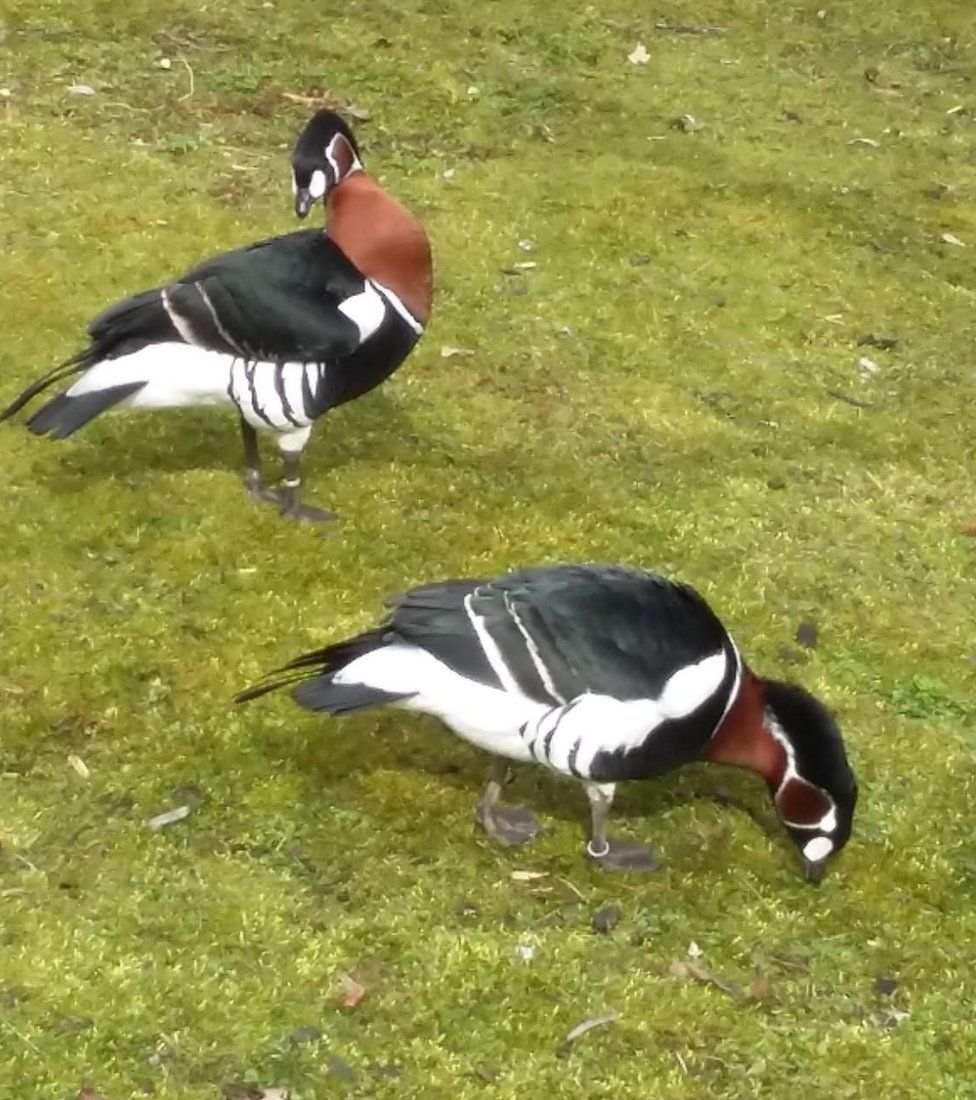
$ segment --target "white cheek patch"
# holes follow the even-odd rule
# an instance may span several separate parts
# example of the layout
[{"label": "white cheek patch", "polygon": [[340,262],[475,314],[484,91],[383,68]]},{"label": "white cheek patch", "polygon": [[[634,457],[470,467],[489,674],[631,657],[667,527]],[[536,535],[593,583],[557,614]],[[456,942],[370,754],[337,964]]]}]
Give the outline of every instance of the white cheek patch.
[{"label": "white cheek patch", "polygon": [[819,862],[826,858],[833,850],[833,844],[827,837],[819,836],[812,839],[804,846],[802,850],[804,858],[812,862]]},{"label": "white cheek patch", "polygon": [[326,179],[324,171],[317,169],[312,174],[308,190],[309,194],[312,199],[319,199],[325,194],[326,186]]}]

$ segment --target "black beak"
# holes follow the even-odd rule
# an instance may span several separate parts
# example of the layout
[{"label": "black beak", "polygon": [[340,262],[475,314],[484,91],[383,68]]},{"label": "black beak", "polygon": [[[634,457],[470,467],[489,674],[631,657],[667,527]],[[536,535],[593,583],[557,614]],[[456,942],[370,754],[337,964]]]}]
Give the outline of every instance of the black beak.
[{"label": "black beak", "polygon": [[305,218],[314,202],[307,188],[301,188],[296,191],[295,198],[295,212],[298,218]]},{"label": "black beak", "polygon": [[804,865],[805,877],[808,882],[814,884],[819,884],[822,880],[825,874],[826,868],[826,861],[815,861],[804,859]]}]

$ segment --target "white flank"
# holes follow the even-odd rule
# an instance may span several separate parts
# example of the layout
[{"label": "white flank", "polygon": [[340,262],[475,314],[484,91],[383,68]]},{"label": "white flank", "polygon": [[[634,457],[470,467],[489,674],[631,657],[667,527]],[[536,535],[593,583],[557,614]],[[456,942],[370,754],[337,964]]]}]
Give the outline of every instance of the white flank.
[{"label": "white flank", "polygon": [[[286,363],[282,368],[283,387],[285,395],[292,417],[300,422],[304,419],[310,417],[310,411],[305,408],[303,388],[303,382],[307,365],[299,363]],[[315,393],[315,387],[311,386],[311,392]]]},{"label": "white flank", "polygon": [[67,391],[68,396],[76,396],[134,382],[145,382],[145,387],[123,403],[132,408],[157,408],[229,402],[227,389],[231,359],[230,355],[182,343],[168,342],[146,346],[135,353],[95,363]]},{"label": "white flank", "polygon": [[487,751],[520,761],[529,761],[532,755],[518,730],[527,722],[535,720],[547,709],[520,694],[490,687],[459,675],[424,649],[410,644],[398,644],[371,651],[346,665],[335,677],[335,682],[342,684],[362,684],[393,693],[415,693],[412,698],[401,702],[400,706],[437,716],[462,737]]},{"label": "white flank", "polygon": [[375,280],[368,281],[386,298],[396,311],[415,333],[419,335],[423,333],[423,327],[410,312],[400,298],[391,290]]},{"label": "white flank", "polygon": [[[311,420],[300,399],[297,406],[291,404],[291,394],[301,397],[301,377],[307,365],[297,363],[249,362],[235,356],[189,344],[167,342],[147,346],[134,353],[94,364],[67,391],[68,396],[77,396],[140,381],[145,386],[121,404],[134,409],[150,409],[228,403],[233,401],[249,424],[258,429],[272,429],[306,441]],[[274,377],[283,370],[290,417],[286,416]],[[261,409],[271,424],[258,414],[257,408]]]},{"label": "white flank", "polygon": [[534,758],[565,774],[588,775],[595,757],[600,753],[634,750],[652,737],[655,730],[666,721],[686,717],[711,697],[721,684],[726,668],[725,651],[678,670],[666,682],[658,699],[619,700],[611,696],[588,693],[546,713],[535,726],[525,730]]},{"label": "white flank", "polygon": [[833,850],[833,843],[826,837],[822,836],[818,836],[809,841],[802,849],[803,856],[808,860],[814,862],[819,862],[826,858]]},{"label": "white flank", "polygon": [[727,659],[723,650],[698,662],[679,669],[667,681],[657,702],[657,706],[665,717],[675,719],[689,715],[707,700],[719,687],[726,671]]},{"label": "white flank", "polygon": [[283,432],[276,437],[277,444],[281,452],[285,454],[293,454],[301,452],[305,446],[311,434],[311,427],[307,426],[287,432]]},{"label": "white flank", "polygon": [[166,313],[179,334],[183,339],[189,343],[193,343],[195,339],[192,329],[188,322],[178,314],[170,302],[167,290],[163,289],[161,292],[161,301]]},{"label": "white flank", "polygon": [[537,672],[546,690],[551,697],[563,703],[567,700],[557,692],[551,677],[542,660],[541,655],[536,644],[527,631],[511,604],[508,594],[504,592],[503,596],[505,607],[523,637]]},{"label": "white flank", "polygon": [[365,342],[380,326],[385,316],[385,307],[382,297],[368,279],[363,292],[345,299],[338,307],[339,311],[351,320],[359,330],[361,342]]},{"label": "white flank", "polygon": [[[588,775],[594,758],[598,753],[632,749],[642,744],[668,716],[662,713],[656,701],[645,699],[622,701],[606,695],[587,693],[558,708],[546,712],[534,726],[527,729],[525,735],[535,757],[560,772],[570,775],[576,772],[583,776]],[[554,729],[547,748],[546,737]],[[568,767],[572,758],[573,770]]]}]

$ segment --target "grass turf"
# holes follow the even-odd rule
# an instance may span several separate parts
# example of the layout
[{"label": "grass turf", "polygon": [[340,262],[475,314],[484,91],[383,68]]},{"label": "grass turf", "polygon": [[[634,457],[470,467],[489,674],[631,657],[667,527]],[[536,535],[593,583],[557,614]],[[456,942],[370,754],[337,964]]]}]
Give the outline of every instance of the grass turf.
[{"label": "grass turf", "polygon": [[[345,517],[336,539],[287,524],[243,498],[234,418],[225,411],[107,417],[58,447],[4,425],[0,780],[0,1094],[20,1099],[69,1097],[85,1084],[107,1096],[200,1100],[286,1087],[294,1097],[505,1097],[913,1097],[976,1096],[972,1074],[974,725],[973,473],[976,46],[969,2],[785,3],[464,3],[459,0],[126,4],[13,0],[0,25],[2,379],[6,396],[77,347],[86,320],[114,297],[157,282],[215,251],[290,228],[287,149],[308,108],[282,94],[331,94],[373,117],[357,126],[371,168],[427,221],[437,254],[435,321],[408,365],[384,388],[320,423],[308,455],[308,496]],[[618,831],[655,840],[666,867],[647,879],[604,877],[581,859],[586,800],[569,784],[523,769],[512,792],[543,813],[552,831],[524,852],[498,851],[473,829],[472,806],[486,762],[431,721],[387,712],[329,724],[281,699],[233,710],[230,694],[282,659],[371,622],[381,595],[425,579],[570,559],[627,561],[674,572],[710,597],[759,671],[799,678],[839,712],[863,794],[852,843],[820,890],[806,886],[756,781],[702,767],[621,792]],[[731,993],[676,967],[693,942]],[[156,833],[144,825],[153,814],[186,803],[191,817]],[[369,990],[355,1011],[339,1008],[343,973]],[[611,1012],[617,1019],[564,1046],[575,1024]],[[820,627],[816,650],[794,643],[801,621]],[[613,904],[620,923],[599,935],[590,920]],[[864,335],[898,339],[893,350],[858,344]],[[643,41],[647,65],[626,60]]]}]

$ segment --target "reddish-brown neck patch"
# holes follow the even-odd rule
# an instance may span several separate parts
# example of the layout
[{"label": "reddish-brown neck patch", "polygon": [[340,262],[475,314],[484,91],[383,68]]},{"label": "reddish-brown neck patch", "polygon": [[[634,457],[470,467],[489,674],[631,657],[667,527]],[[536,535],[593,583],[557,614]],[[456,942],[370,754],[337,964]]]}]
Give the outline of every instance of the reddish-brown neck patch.
[{"label": "reddish-brown neck patch", "polygon": [[393,291],[421,324],[425,324],[429,316],[432,297],[432,266],[429,242],[421,223],[386,192],[365,172],[357,171],[330,191],[327,202],[327,234],[362,273]]},{"label": "reddish-brown neck patch", "polygon": [[788,763],[786,751],[767,729],[764,722],[765,704],[762,684],[752,672],[744,668],[740,690],[732,707],[702,753],[703,758],[710,761],[753,770],[764,777],[772,790],[776,791],[782,780]]}]

